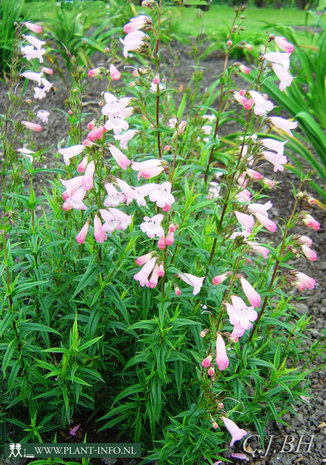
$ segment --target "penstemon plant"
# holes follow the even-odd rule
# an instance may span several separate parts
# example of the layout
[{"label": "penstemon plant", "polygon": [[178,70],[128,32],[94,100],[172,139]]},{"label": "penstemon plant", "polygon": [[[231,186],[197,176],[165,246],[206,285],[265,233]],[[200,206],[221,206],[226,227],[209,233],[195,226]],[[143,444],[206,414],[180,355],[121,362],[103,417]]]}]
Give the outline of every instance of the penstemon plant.
[{"label": "penstemon plant", "polygon": [[[280,80],[281,92],[292,83],[288,64],[294,47],[285,38],[270,36],[250,89],[237,89],[233,79],[236,72],[250,74],[250,69],[239,63],[228,64],[242,8],[237,9],[225,45],[224,69],[218,78],[219,90],[216,102],[210,95],[191,100],[188,116],[185,98],[177,108],[162,70],[160,47],[160,28],[164,16],[161,1],[145,0],[142,5],[152,14],[135,16],[124,27],[125,36],[120,38],[125,68],[117,64],[118,48],[112,47],[108,68],[89,69],[88,79],[107,79],[107,89],[99,98],[100,115],[87,122],[87,135],[83,131],[85,116],[81,110],[82,94],[67,100],[72,128],[58,152],[63,158],[66,173],[54,185],[54,195],[43,193],[49,201],[48,211],[39,216],[35,209],[36,196],[31,179],[30,198],[35,203],[31,213],[20,220],[27,229],[19,239],[29,242],[28,266],[22,265],[18,231],[12,223],[3,233],[4,247],[3,287],[10,301],[2,300],[2,311],[9,311],[13,318],[1,326],[3,365],[7,392],[17,398],[1,402],[17,416],[7,420],[28,432],[26,439],[42,439],[60,424],[72,432],[83,409],[94,412],[101,431],[119,426],[121,435],[143,443],[144,463],[215,464],[226,460],[225,444],[231,435],[230,447],[247,435],[249,428],[255,428],[263,441],[265,427],[271,418],[278,421],[305,392],[302,384],[308,371],[300,368],[300,360],[310,351],[298,344],[310,319],[305,316],[298,318],[289,289],[314,289],[315,280],[290,265],[295,256],[317,260],[310,237],[292,231],[299,224],[319,230],[319,223],[299,206],[308,176],[294,189],[290,215],[278,224],[268,216],[273,205],[266,194],[277,182],[264,176],[267,161],[275,171],[283,172],[287,159],[283,152],[286,142],[274,139],[270,134],[275,129],[290,138],[297,123],[272,115],[274,103],[261,93],[262,84],[272,69]],[[42,83],[34,91],[34,99],[48,92],[42,71],[25,70],[22,77]],[[26,58],[43,58],[42,41],[28,37],[31,47],[23,49]],[[13,408],[20,402],[29,410],[30,425],[26,425]],[[226,134],[224,124],[232,118],[238,125],[237,133]],[[19,151],[30,156],[31,174],[39,158],[25,147]],[[23,299],[20,292],[28,289],[29,294]],[[37,129],[27,121],[25,128]],[[7,347],[10,334],[15,340]],[[30,380],[42,380],[41,386]]]}]

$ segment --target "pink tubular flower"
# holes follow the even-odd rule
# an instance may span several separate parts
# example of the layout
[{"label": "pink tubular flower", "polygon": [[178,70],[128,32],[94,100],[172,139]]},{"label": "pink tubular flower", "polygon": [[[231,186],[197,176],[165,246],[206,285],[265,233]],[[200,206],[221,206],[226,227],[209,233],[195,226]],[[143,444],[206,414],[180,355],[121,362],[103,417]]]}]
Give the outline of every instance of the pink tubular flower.
[{"label": "pink tubular flower", "polygon": [[248,210],[252,213],[258,213],[268,216],[268,214],[267,212],[273,205],[271,201],[269,201],[264,204],[254,203],[252,203],[248,205]]},{"label": "pink tubular flower", "polygon": [[275,186],[275,182],[274,181],[267,178],[263,178],[262,181],[265,187],[269,188],[269,189],[274,187]]},{"label": "pink tubular flower", "polygon": [[45,88],[34,87],[34,99],[38,99],[41,100],[46,97],[46,93],[44,89]]},{"label": "pink tubular flower", "polygon": [[260,213],[255,213],[255,215],[257,219],[268,231],[273,232],[277,229],[277,227],[276,223],[269,219],[267,216]]},{"label": "pink tubular flower", "polygon": [[112,64],[111,63],[109,70],[110,76],[112,80],[119,80],[121,76],[121,74],[116,67]]},{"label": "pink tubular flower", "polygon": [[146,254],[141,256],[137,257],[136,262],[136,264],[140,266],[143,265],[152,258],[154,252],[150,252]]},{"label": "pink tubular flower", "polygon": [[163,222],[164,216],[161,214],[157,214],[151,218],[146,216],[144,218],[145,222],[141,223],[140,228],[144,233],[146,233],[149,238],[154,238],[155,236],[160,237],[164,235],[164,231],[161,225],[162,220]]},{"label": "pink tubular flower", "polygon": [[311,249],[310,249],[308,245],[304,244],[301,246],[302,251],[307,258],[311,261],[313,262],[317,260],[317,253]]},{"label": "pink tubular flower", "polygon": [[78,173],[83,173],[85,170],[87,166],[88,162],[88,157],[86,157],[88,156],[84,157],[82,161],[78,164],[77,169]]},{"label": "pink tubular flower", "polygon": [[274,165],[273,171],[275,172],[280,171],[284,171],[284,166],[282,166],[288,162],[287,157],[283,155],[278,154],[274,152],[268,151],[263,151],[262,154],[265,159],[269,162]]},{"label": "pink tubular flower", "polygon": [[21,47],[21,52],[24,57],[25,58],[29,61],[33,59],[38,59],[39,61],[39,63],[43,63],[43,56],[46,52],[46,50],[42,48],[40,49],[35,49],[33,45],[28,45]]},{"label": "pink tubular flower", "polygon": [[42,46],[46,44],[46,42],[39,39],[31,35],[23,35],[24,39],[26,40],[34,47],[38,50],[39,50],[43,47]]},{"label": "pink tubular flower", "polygon": [[237,91],[233,93],[233,95],[237,102],[243,105],[246,110],[250,110],[252,107],[254,103],[253,99],[252,98],[248,99],[245,96],[245,91],[241,91],[237,92]]},{"label": "pink tubular flower", "polygon": [[89,140],[93,142],[93,141],[102,139],[103,135],[103,134],[105,131],[104,127],[102,126],[98,127],[95,127],[88,133],[87,138]]},{"label": "pink tubular flower", "polygon": [[94,217],[94,237],[97,242],[102,243],[107,239],[107,234],[104,232],[100,218],[96,215]]},{"label": "pink tubular flower", "polygon": [[279,155],[283,155],[284,151],[284,145],[285,145],[287,141],[280,141],[270,138],[269,138],[262,139],[262,143],[266,148],[275,152]]},{"label": "pink tubular flower", "polygon": [[162,262],[158,267],[158,275],[159,277],[163,277],[165,274],[164,265]]},{"label": "pink tubular flower", "polygon": [[250,74],[250,68],[242,64],[240,64],[239,67],[240,71],[245,74],[247,75]]},{"label": "pink tubular flower", "polygon": [[98,76],[101,72],[102,71],[98,68],[93,68],[95,69],[90,69],[88,72],[88,77],[92,77],[91,78]]},{"label": "pink tubular flower", "polygon": [[101,216],[104,221],[103,227],[103,231],[108,232],[111,234],[117,229],[119,225],[119,222],[108,210],[102,209],[100,211]]},{"label": "pink tubular flower", "polygon": [[137,179],[139,180],[141,176],[145,179],[149,179],[158,175],[164,171],[164,167],[162,164],[162,160],[156,159],[151,159],[141,162],[132,162],[132,166],[131,167],[134,171],[138,171]]},{"label": "pink tubular flower", "polygon": [[224,341],[221,335],[219,333],[216,340],[216,363],[218,367],[218,368],[221,372],[229,366],[229,361],[228,357],[226,353],[226,349]]},{"label": "pink tubular flower", "polygon": [[108,195],[103,202],[104,206],[109,207],[116,207],[125,201],[126,197],[123,193],[118,191],[115,186],[111,183],[105,183],[105,185],[104,186],[106,190]]},{"label": "pink tubular flower", "polygon": [[136,30],[127,34],[125,38],[123,39],[120,38],[120,42],[124,45],[124,49],[123,54],[126,59],[128,56],[128,52],[131,51],[137,51],[146,43],[144,42],[150,38],[145,34],[142,31]]},{"label": "pink tubular flower", "polygon": [[150,201],[155,202],[158,207],[163,208],[164,211],[168,211],[171,209],[166,210],[167,206],[171,207],[171,206],[175,201],[174,197],[171,193],[172,184],[168,181],[167,180],[160,185],[158,184],[152,184],[153,188],[149,193],[149,197]]},{"label": "pink tubular flower", "polygon": [[117,178],[116,181],[118,185],[125,197],[126,204],[129,205],[136,197],[135,190],[124,181],[120,179]]},{"label": "pink tubular flower", "polygon": [[312,245],[312,239],[310,237],[303,235],[298,237],[297,241],[301,246],[301,244],[305,244],[309,247],[313,246]]},{"label": "pink tubular flower", "polygon": [[140,271],[134,275],[134,279],[138,281],[139,281],[140,285],[143,287],[148,284],[148,278],[154,267],[157,259],[157,257],[153,257],[153,258],[146,262]]},{"label": "pink tubular flower", "polygon": [[65,200],[73,195],[74,192],[82,186],[82,182],[83,178],[82,176],[76,176],[76,177],[66,180],[61,180],[61,182],[66,189],[66,190],[62,195],[63,199]]},{"label": "pink tubular flower", "polygon": [[174,242],[174,233],[176,228],[175,225],[171,224],[169,227],[169,231],[165,239],[165,244],[168,246],[172,245]]},{"label": "pink tubular flower", "polygon": [[276,36],[275,35],[274,39],[277,46],[283,51],[291,54],[294,50],[294,45],[291,43],[287,41],[286,37]]},{"label": "pink tubular flower", "polygon": [[76,240],[79,244],[83,244],[86,238],[88,232],[89,226],[89,222],[87,221],[84,225],[80,231],[76,236]]},{"label": "pink tubular flower", "polygon": [[254,307],[259,307],[261,303],[261,298],[259,294],[257,293],[253,287],[245,278],[241,277],[240,280],[242,288],[251,305]]},{"label": "pink tubular flower", "polygon": [[120,210],[116,208],[110,208],[108,209],[110,213],[114,218],[114,219],[118,221],[117,230],[125,230],[130,225],[132,220],[132,216],[126,214]]},{"label": "pink tubular flower", "polygon": [[315,230],[319,230],[320,228],[320,223],[314,219],[311,215],[304,213],[303,214],[302,220],[305,225]]},{"label": "pink tubular flower", "polygon": [[258,180],[262,179],[263,176],[258,172],[254,170],[251,169],[247,169],[246,172],[247,174],[251,179]]},{"label": "pink tubular flower", "polygon": [[131,161],[116,147],[112,145],[110,145],[109,148],[110,151],[117,164],[123,169],[125,170],[131,163]]},{"label": "pink tubular flower", "polygon": [[274,107],[273,103],[270,101],[265,99],[259,92],[252,90],[249,93],[254,102],[255,106],[254,107],[254,112],[256,115],[265,116],[267,112],[271,111]]},{"label": "pink tubular flower", "polygon": [[93,189],[93,177],[95,170],[95,165],[94,161],[91,161],[87,166],[85,173],[83,177],[82,184],[84,188],[86,191],[91,189],[92,187]]},{"label": "pink tubular flower", "polygon": [[81,145],[76,145],[65,148],[59,149],[58,151],[64,158],[64,163],[67,165],[71,164],[70,163],[70,159],[75,156],[80,154],[85,148],[85,146],[80,144]]},{"label": "pink tubular flower", "polygon": [[52,75],[54,73],[53,69],[45,67],[43,67],[42,66],[41,71],[47,74]]},{"label": "pink tubular flower", "polygon": [[134,17],[130,19],[130,22],[124,25],[124,33],[128,34],[134,31],[141,29],[148,24],[152,24],[152,21],[150,17],[145,15],[139,15],[141,16]]},{"label": "pink tubular flower", "polygon": [[247,243],[251,248],[254,251],[263,256],[266,260],[270,251],[269,249],[256,243],[251,241],[247,241]]},{"label": "pink tubular flower", "polygon": [[256,320],[257,316],[257,312],[251,307],[247,307],[244,301],[240,298],[236,296],[231,296],[232,305],[228,303],[225,304],[227,309],[228,314],[230,323],[234,326],[232,337],[241,337],[247,329],[251,328],[252,324],[251,322]]},{"label": "pink tubular flower", "polygon": [[246,232],[247,232],[251,233],[255,222],[254,218],[250,215],[245,214],[237,211],[234,212],[237,218],[237,219]]},{"label": "pink tubular flower", "polygon": [[286,119],[279,117],[270,117],[268,118],[272,125],[281,130],[291,137],[293,137],[293,132],[292,134],[291,129],[295,129],[298,125],[299,124],[295,121],[290,121]]},{"label": "pink tubular flower", "polygon": [[[214,376],[215,370],[215,369],[212,365],[210,368],[209,366],[208,372],[207,372],[209,376]],[[213,427],[215,427],[214,425],[213,423]]]},{"label": "pink tubular flower", "polygon": [[148,282],[148,287],[153,288],[157,287],[159,275],[158,272],[159,268],[157,262],[154,266],[151,276]]},{"label": "pink tubular flower", "polygon": [[294,79],[286,69],[282,66],[278,64],[274,63],[273,62],[272,67],[272,68],[276,75],[279,79],[280,80],[279,89],[283,92],[287,86],[288,88],[291,84],[293,79]]},{"label": "pink tubular flower", "polygon": [[166,246],[164,233],[161,237],[160,235],[157,245],[159,249],[164,250]]},{"label": "pink tubular flower", "polygon": [[64,205],[66,206],[68,205],[72,208],[76,209],[77,210],[86,210],[87,208],[83,201],[86,194],[86,191],[83,186],[81,186],[71,194],[67,200]]},{"label": "pink tubular flower", "polygon": [[232,447],[235,441],[241,440],[243,437],[247,435],[247,431],[239,428],[233,421],[223,416],[221,418],[225,426],[229,432],[231,434],[232,438],[230,445]]},{"label": "pink tubular flower", "polygon": [[274,52],[269,52],[262,57],[273,64],[271,65],[276,64],[283,67],[284,70],[288,70],[290,65],[290,53]]},{"label": "pink tubular flower", "polygon": [[220,275],[215,276],[212,280],[212,284],[217,285],[225,281],[230,275],[229,271]]},{"label": "pink tubular flower", "polygon": [[312,278],[305,274],[300,272],[294,272],[295,278],[294,284],[300,291],[304,291],[306,288],[309,289],[313,289],[315,286],[316,281]]},{"label": "pink tubular flower", "polygon": [[121,134],[114,135],[114,138],[120,142],[120,148],[123,149],[127,149],[128,142],[139,132],[136,130],[127,130],[127,131]]},{"label": "pink tubular flower", "polygon": [[21,76],[26,78],[27,79],[34,81],[38,83],[38,85],[41,85],[41,81],[43,73],[44,72],[40,72],[26,71],[20,74]]},{"label": "pink tubular flower", "polygon": [[212,360],[212,356],[210,355],[206,357],[206,358],[202,360],[201,365],[203,368],[207,368],[209,367]]},{"label": "pink tubular flower", "polygon": [[43,30],[41,26],[37,24],[33,23],[26,21],[28,22],[23,22],[22,24],[30,30],[35,33],[42,33],[42,29]]},{"label": "pink tubular flower", "polygon": [[181,291],[179,287],[177,285],[175,288],[175,295],[177,296],[181,295]]},{"label": "pink tubular flower", "polygon": [[40,110],[37,112],[37,116],[43,123],[47,123],[48,122],[48,118],[50,113],[48,111],[44,110]]},{"label": "pink tubular flower", "polygon": [[200,291],[204,281],[205,277],[198,277],[188,273],[184,273],[182,274],[178,274],[178,275],[183,281],[192,286],[193,286],[193,295],[197,295]]},{"label": "pink tubular flower", "polygon": [[28,129],[37,132],[41,132],[43,128],[42,127],[40,124],[37,124],[32,122],[26,121],[22,121],[21,124]]},{"label": "pink tubular flower", "polygon": [[231,456],[232,458],[236,458],[236,459],[249,461],[249,459],[247,455],[243,453],[232,453]]}]

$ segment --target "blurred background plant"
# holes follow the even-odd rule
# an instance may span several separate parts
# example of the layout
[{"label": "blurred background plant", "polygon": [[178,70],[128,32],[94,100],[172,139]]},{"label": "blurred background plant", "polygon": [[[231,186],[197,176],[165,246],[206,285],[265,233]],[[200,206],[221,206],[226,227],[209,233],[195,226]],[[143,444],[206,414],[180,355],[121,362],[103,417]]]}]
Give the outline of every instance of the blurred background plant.
[{"label": "blurred background plant", "polygon": [[[269,95],[298,122],[302,132],[289,141],[288,147],[292,150],[291,158],[295,164],[289,167],[300,176],[306,170],[306,166],[302,165],[302,158],[307,162],[326,187],[326,117],[325,111],[326,105],[326,26],[324,10],[326,2],[322,0],[317,10],[308,10],[307,15],[315,25],[307,27],[305,33],[311,37],[311,45],[303,45],[298,43],[297,30],[277,24],[275,28],[295,45],[291,70],[296,77],[286,92],[281,92],[271,78],[264,82],[264,88]],[[322,198],[324,204],[326,200],[326,188],[322,188],[318,182],[311,180],[309,183]]]},{"label": "blurred background plant", "polygon": [[0,78],[5,76],[9,71],[12,59],[16,33],[17,29],[16,24],[27,18],[24,15],[24,0],[5,0],[0,2]]}]

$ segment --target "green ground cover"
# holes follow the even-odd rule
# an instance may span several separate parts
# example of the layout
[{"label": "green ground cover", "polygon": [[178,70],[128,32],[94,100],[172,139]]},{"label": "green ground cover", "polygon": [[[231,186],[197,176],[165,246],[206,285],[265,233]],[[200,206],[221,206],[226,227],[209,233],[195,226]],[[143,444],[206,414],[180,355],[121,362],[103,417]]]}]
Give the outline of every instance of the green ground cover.
[{"label": "green ground cover", "polygon": [[[185,35],[196,36],[202,33],[210,34],[222,31],[231,23],[234,16],[234,8],[221,5],[212,5],[209,11],[205,12],[194,8],[170,8],[173,12],[171,26],[173,31],[179,35]],[[271,25],[277,24],[288,26],[302,27],[307,25],[307,20],[309,26],[314,27],[314,22],[304,11],[293,8],[281,9],[248,7],[244,15],[246,18],[245,24],[246,30],[260,34],[265,31],[271,32],[276,32],[275,28]],[[310,43],[311,39],[311,32],[302,30],[298,30],[298,36],[303,43]]]}]

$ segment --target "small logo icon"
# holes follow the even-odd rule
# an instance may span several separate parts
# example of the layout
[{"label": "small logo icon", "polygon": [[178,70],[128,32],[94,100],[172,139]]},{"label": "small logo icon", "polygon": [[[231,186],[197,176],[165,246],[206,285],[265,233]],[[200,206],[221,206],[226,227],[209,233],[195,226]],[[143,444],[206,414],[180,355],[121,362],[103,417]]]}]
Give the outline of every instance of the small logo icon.
[{"label": "small logo icon", "polygon": [[10,454],[8,458],[13,456],[14,458],[21,457],[22,457],[21,450],[21,444],[19,443],[11,443],[9,446],[10,450]]}]

